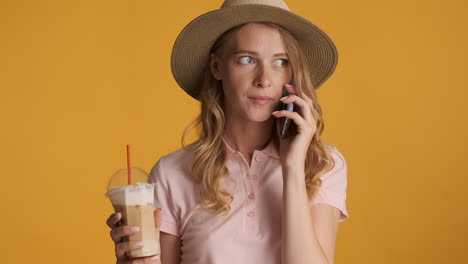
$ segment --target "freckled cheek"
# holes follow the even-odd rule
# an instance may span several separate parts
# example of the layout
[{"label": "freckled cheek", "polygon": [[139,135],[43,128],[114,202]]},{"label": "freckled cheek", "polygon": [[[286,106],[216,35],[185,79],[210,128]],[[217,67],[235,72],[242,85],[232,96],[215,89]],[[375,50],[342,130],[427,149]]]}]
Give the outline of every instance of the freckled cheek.
[{"label": "freckled cheek", "polygon": [[225,97],[231,102],[238,102],[242,96],[242,91],[240,91],[240,86],[237,84],[233,82],[228,82],[225,80],[226,82],[223,83],[223,89]]},{"label": "freckled cheek", "polygon": [[238,74],[230,74],[223,79],[223,85],[224,85],[230,90],[235,90],[234,94],[241,94],[243,90],[249,87],[249,78],[244,75]]}]

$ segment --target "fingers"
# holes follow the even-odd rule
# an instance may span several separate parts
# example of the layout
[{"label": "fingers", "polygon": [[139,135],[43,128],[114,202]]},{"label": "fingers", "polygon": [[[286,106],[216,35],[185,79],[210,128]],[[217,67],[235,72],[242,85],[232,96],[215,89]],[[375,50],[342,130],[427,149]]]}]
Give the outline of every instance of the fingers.
[{"label": "fingers", "polygon": [[295,105],[299,107],[301,113],[306,121],[310,124],[315,123],[311,112],[310,105],[305,101],[303,99],[296,95],[289,95],[289,96],[281,98],[281,102],[286,104],[294,102]]},{"label": "fingers", "polygon": [[112,228],[116,227],[118,222],[121,218],[121,214],[122,213],[119,212],[111,214],[111,216],[107,219],[106,224],[111,228]]},{"label": "fingers", "polygon": [[297,94],[297,92],[295,86],[293,86],[289,84],[285,84],[286,90],[291,94]]},{"label": "fingers", "polygon": [[[297,95],[297,92],[296,87],[293,86],[289,84],[285,84],[285,87],[286,89],[290,94]],[[311,99],[304,94],[303,95],[302,99],[308,103],[310,105],[314,104],[313,103]]]},{"label": "fingers", "polygon": [[155,225],[156,229],[159,230],[161,223],[161,208],[159,208],[154,211]]},{"label": "fingers", "polygon": [[127,236],[135,233],[139,231],[141,229],[137,226],[122,226],[120,227],[116,227],[111,230],[110,235],[113,241],[117,243],[118,242],[120,242],[123,236]]},{"label": "fingers", "polygon": [[115,246],[115,254],[118,260],[119,259],[126,258],[125,253],[126,252],[132,250],[138,249],[143,247],[144,245],[142,241],[127,241],[129,242],[125,242],[117,243]]},{"label": "fingers", "polygon": [[294,121],[295,124],[300,127],[308,126],[308,125],[305,121],[297,112],[293,112],[285,110],[280,110],[282,111],[276,111],[272,113],[275,117],[285,117],[289,118]]},{"label": "fingers", "polygon": [[159,255],[157,255],[155,256],[146,257],[142,258],[134,259],[127,263],[136,264],[161,264]]},{"label": "fingers", "polygon": [[155,256],[144,257],[135,259],[129,259],[129,258],[125,256],[121,259],[117,261],[117,264],[161,264],[159,255],[155,255]]}]

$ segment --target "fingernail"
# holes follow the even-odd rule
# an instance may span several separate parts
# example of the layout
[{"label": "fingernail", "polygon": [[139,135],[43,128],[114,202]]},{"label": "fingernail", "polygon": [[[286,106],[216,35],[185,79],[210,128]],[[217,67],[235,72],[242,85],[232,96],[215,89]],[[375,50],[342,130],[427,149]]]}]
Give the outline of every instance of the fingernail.
[{"label": "fingernail", "polygon": [[133,226],[129,229],[133,232],[137,232],[141,229],[137,226]]},{"label": "fingernail", "polygon": [[135,243],[135,246],[138,247],[143,247],[144,245],[145,244],[141,241],[139,241]]},{"label": "fingernail", "polygon": [[273,115],[279,112],[280,111],[275,111],[271,114]]},{"label": "fingernail", "polygon": [[287,98],[289,96],[285,96],[281,98],[280,97],[280,101],[281,101]]},{"label": "fingernail", "polygon": [[159,255],[156,255],[152,257],[149,259],[153,261],[154,260],[158,260],[159,259]]},{"label": "fingernail", "polygon": [[115,218],[120,218],[121,215],[119,211],[118,213],[115,214]]}]

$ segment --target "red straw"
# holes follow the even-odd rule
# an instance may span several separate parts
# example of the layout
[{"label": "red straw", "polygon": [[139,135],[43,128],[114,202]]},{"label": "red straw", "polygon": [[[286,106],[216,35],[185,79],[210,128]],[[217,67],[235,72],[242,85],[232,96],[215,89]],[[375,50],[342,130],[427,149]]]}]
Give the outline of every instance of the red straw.
[{"label": "red straw", "polygon": [[131,185],[131,168],[130,151],[130,145],[128,144],[126,145],[127,151],[127,163],[128,179],[128,185]]}]

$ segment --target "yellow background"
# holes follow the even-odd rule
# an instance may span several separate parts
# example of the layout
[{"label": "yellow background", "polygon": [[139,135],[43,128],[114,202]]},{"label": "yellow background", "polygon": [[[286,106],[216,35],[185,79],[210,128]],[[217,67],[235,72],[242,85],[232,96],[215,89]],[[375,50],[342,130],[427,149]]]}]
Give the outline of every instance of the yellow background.
[{"label": "yellow background", "polygon": [[[222,1],[160,1],[156,0],[124,1],[38,1],[2,0],[0,10],[1,167],[2,181],[0,226],[2,263],[114,263],[113,247],[105,220],[113,210],[104,196],[107,179],[118,167],[125,167],[125,144],[131,143],[134,163],[148,171],[161,156],[180,148],[180,136],[184,128],[198,114],[198,103],[179,89],[170,72],[170,53],[174,40],[185,25],[198,15],[218,8]],[[468,18],[466,1],[377,0],[288,0],[290,9],[314,22],[331,35],[339,49],[340,59],[335,75],[317,91],[326,119],[325,139],[337,145],[347,159],[349,172],[348,198],[349,220],[340,224],[335,263],[461,263],[468,258],[467,197],[468,157],[467,100]]]}]

